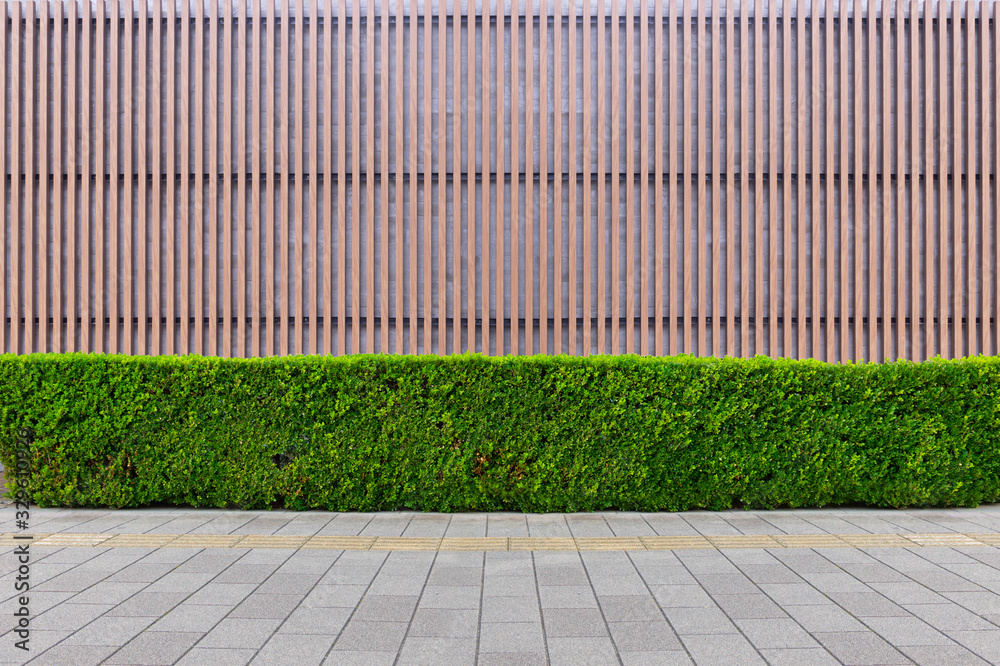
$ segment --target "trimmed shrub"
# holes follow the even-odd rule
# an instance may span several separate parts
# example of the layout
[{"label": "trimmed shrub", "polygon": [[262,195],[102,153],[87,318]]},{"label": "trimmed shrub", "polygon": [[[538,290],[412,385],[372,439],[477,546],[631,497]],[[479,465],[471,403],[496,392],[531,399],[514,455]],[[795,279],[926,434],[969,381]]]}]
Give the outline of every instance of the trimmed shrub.
[{"label": "trimmed shrub", "polygon": [[695,508],[817,506],[853,503],[877,506],[969,506],[1000,499],[1000,358],[839,365],[764,358],[523,357],[358,355],[340,358],[309,356],[242,360],[196,357],[139,357],[69,354],[0,356],[0,459],[12,469],[18,431],[32,429],[31,500],[42,506],[139,506],[156,503],[262,509],[280,503],[294,509],[480,511],[681,510]]}]

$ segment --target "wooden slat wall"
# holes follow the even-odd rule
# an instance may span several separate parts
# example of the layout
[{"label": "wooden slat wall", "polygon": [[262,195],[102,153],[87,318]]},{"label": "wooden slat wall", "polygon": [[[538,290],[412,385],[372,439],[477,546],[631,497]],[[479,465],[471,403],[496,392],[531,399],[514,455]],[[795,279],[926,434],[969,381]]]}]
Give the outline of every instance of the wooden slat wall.
[{"label": "wooden slat wall", "polygon": [[189,0],[171,2],[10,0],[3,2],[0,48],[4,225],[0,232],[0,352],[74,351],[235,356],[313,353],[660,354],[809,357],[834,361],[998,354],[997,131],[1000,31],[993,1],[852,0],[509,0],[488,4],[466,0]]}]

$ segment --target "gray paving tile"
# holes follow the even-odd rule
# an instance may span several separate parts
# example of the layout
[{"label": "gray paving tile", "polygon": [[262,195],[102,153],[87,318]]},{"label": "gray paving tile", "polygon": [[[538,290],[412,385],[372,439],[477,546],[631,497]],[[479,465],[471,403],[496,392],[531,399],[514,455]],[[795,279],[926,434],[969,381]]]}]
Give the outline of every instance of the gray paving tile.
[{"label": "gray paving tile", "polygon": [[413,616],[408,635],[412,637],[434,637],[475,638],[478,633],[478,627],[479,623],[478,610],[426,608],[418,607]]},{"label": "gray paving tile", "polygon": [[988,631],[996,629],[996,626],[969,611],[954,604],[917,604],[903,606],[907,611],[924,620],[929,624],[939,630],[947,633],[951,631]]},{"label": "gray paving tile", "polygon": [[545,650],[530,652],[524,651],[513,653],[480,653],[476,663],[479,666],[510,666],[510,664],[518,664],[518,666],[548,666],[549,662]]},{"label": "gray paving tile", "polygon": [[136,616],[145,616],[158,617],[166,613],[175,606],[186,599],[189,595],[182,593],[151,593],[144,591],[139,593],[108,611],[107,615]]},{"label": "gray paving tile", "polygon": [[658,604],[664,608],[703,607],[716,607],[711,597],[699,585],[657,585],[650,588]]},{"label": "gray paving tile", "polygon": [[697,580],[705,589],[708,593],[713,595],[724,594],[734,595],[741,594],[750,594],[759,593],[759,590],[747,577],[740,573],[733,574],[696,574]]},{"label": "gray paving tile", "polygon": [[803,583],[802,579],[790,569],[786,566],[782,564],[748,564],[739,566],[741,572],[757,585],[768,584],[788,584]]},{"label": "gray paving tile", "polygon": [[761,649],[760,653],[771,666],[839,666],[839,662],[824,648],[796,648],[790,649],[779,648],[775,649]]},{"label": "gray paving tile", "polygon": [[815,632],[811,634],[840,661],[847,666],[908,664],[909,660],[880,637],[869,631],[862,632]]},{"label": "gray paving tile", "polygon": [[715,636],[701,635],[682,635],[681,639],[696,663],[716,666],[725,666],[764,665],[764,661],[750,643],[742,636],[737,634]]},{"label": "gray paving tile", "polygon": [[967,648],[981,657],[992,663],[1000,663],[1000,629],[995,629],[980,631],[945,631],[947,635],[961,645]]},{"label": "gray paving tile", "polygon": [[731,619],[755,618],[782,618],[787,617],[786,613],[766,595],[758,593],[756,594],[721,594],[713,595],[713,599]]},{"label": "gray paving tile", "polygon": [[[42,653],[64,640],[71,633],[67,631],[53,631],[31,630],[28,655]],[[26,652],[14,646],[14,635],[6,635],[0,643],[0,663],[23,664]]]},{"label": "gray paving tile", "polygon": [[128,644],[109,658],[106,663],[111,664],[123,664],[133,666],[158,666],[174,663],[204,635],[199,632],[154,632],[146,631],[139,635]]},{"label": "gray paving tile", "polygon": [[212,648],[249,648],[258,649],[264,644],[281,623],[281,619],[273,618],[248,619],[231,617],[222,620],[198,643],[199,647]]},{"label": "gray paving tile", "polygon": [[862,619],[865,624],[895,647],[912,646],[949,645],[953,642],[946,636],[922,620],[916,617],[909,616],[907,617],[869,617]]},{"label": "gray paving tile", "polygon": [[703,608],[670,608],[664,609],[666,617],[677,633],[682,636],[700,634],[723,634],[734,633],[738,631],[736,627],[717,606]]},{"label": "gray paving tile", "polygon": [[536,595],[536,582],[534,576],[489,576],[483,582],[483,597],[510,596],[527,596],[531,597]]},{"label": "gray paving tile", "polygon": [[317,583],[322,576],[315,574],[293,573],[283,573],[280,569],[264,582],[257,591],[264,594],[297,595],[303,595],[309,592]]},{"label": "gray paving tile", "polygon": [[626,575],[606,575],[602,572],[591,570],[591,585],[594,592],[599,595],[618,595],[649,596],[649,590],[644,581],[634,571]]},{"label": "gray paving tile", "polygon": [[798,622],[809,632],[862,632],[867,630],[864,625],[841,608],[832,604],[811,606],[787,606],[782,609],[789,615]]},{"label": "gray paving tile", "polygon": [[424,588],[420,601],[420,607],[425,608],[458,609],[479,609],[481,588],[477,586],[451,587],[437,586]]},{"label": "gray paving tile", "polygon": [[465,666],[474,662],[476,653],[476,637],[462,637],[434,638],[408,636],[405,641],[400,652],[397,665],[444,666]]},{"label": "gray paving tile", "polygon": [[310,593],[303,598],[301,605],[305,607],[355,607],[363,597],[367,588],[361,585],[317,585]]},{"label": "gray paving tile", "polygon": [[66,631],[76,631],[115,607],[109,604],[76,604],[68,602],[64,602],[31,619],[31,627],[35,630]]},{"label": "gray paving tile", "polygon": [[214,605],[194,604],[185,602],[179,605],[156,621],[151,628],[152,631],[176,631],[185,632],[204,631],[213,626],[228,614],[233,608],[229,605]]},{"label": "gray paving tile", "polygon": [[942,595],[953,602],[960,605],[974,613],[982,615],[987,614],[1000,614],[1000,595],[993,592],[983,591],[978,592],[944,592]]},{"label": "gray paving tile", "polygon": [[573,608],[571,609],[548,609],[543,612],[545,634],[547,638],[584,637],[602,637],[609,636],[605,621],[598,609],[590,608]]},{"label": "gray paving tile", "polygon": [[952,644],[945,646],[903,646],[898,649],[919,666],[939,666],[943,664],[950,666],[984,666],[989,663],[980,658],[970,651],[962,646]]},{"label": "gray paving tile", "polygon": [[608,622],[608,626],[615,644],[619,651],[637,651],[678,650],[682,648],[677,636],[665,620],[661,619],[654,621],[628,622]]},{"label": "gray paving tile", "polygon": [[685,650],[677,651],[660,651],[618,652],[624,666],[689,666],[693,663]]},{"label": "gray paving tile", "polygon": [[651,621],[658,620],[662,621],[663,615],[659,607],[652,597],[648,595],[642,596],[613,596],[599,595],[598,600],[603,613],[608,622],[637,621]]},{"label": "gray paving tile", "polygon": [[255,592],[246,598],[237,606],[233,610],[229,617],[240,619],[267,618],[276,618],[283,619],[288,616],[301,601],[303,596],[287,594],[264,594]]},{"label": "gray paving tile", "polygon": [[154,618],[146,617],[99,617],[63,640],[66,645],[93,646],[122,646],[149,627],[154,622]]},{"label": "gray paving tile", "polygon": [[734,619],[734,622],[754,646],[759,649],[816,648],[820,647],[816,641],[794,621],[790,619],[771,619]]},{"label": "gray paving tile", "polygon": [[215,578],[215,582],[220,583],[250,583],[259,584],[264,582],[278,567],[278,563],[245,564],[241,562],[230,566],[222,572]]},{"label": "gray paving tile", "polygon": [[242,666],[250,662],[256,651],[251,649],[223,648],[210,648],[194,647],[176,664],[180,666]]},{"label": "gray paving tile", "polygon": [[857,593],[849,592],[844,594],[833,591],[828,593],[829,598],[856,617],[893,616],[905,616],[909,614],[907,610],[874,592]]},{"label": "gray paving tile", "polygon": [[425,580],[424,576],[389,575],[379,574],[371,584],[368,590],[367,594],[376,595],[419,595],[424,586]]},{"label": "gray paving tile", "polygon": [[681,565],[648,566],[639,564],[637,569],[645,582],[648,586],[671,585],[697,585],[698,582],[688,569]]},{"label": "gray paving tile", "polygon": [[118,646],[70,644],[63,642],[50,648],[36,658],[30,663],[42,666],[70,666],[88,666],[102,664],[116,650]]},{"label": "gray paving tile", "polygon": [[[482,599],[482,617],[481,622],[485,623],[506,622],[541,622],[541,617],[538,599],[527,597],[487,597]],[[594,606],[596,610],[596,601]]]},{"label": "gray paving tile", "polygon": [[334,641],[335,636],[290,634],[279,631],[270,638],[257,654],[252,663],[270,666],[303,666],[322,663]]},{"label": "gray paving tile", "polygon": [[780,583],[762,583],[759,588],[774,601],[781,606],[798,605],[813,605],[833,603],[830,599],[807,583],[794,583],[790,584]]},{"label": "gray paving tile", "polygon": [[949,599],[915,582],[908,581],[897,583],[870,583],[870,587],[897,604],[903,605],[941,603],[950,603]]},{"label": "gray paving tile", "polygon": [[570,565],[558,566],[540,566],[536,565],[536,574],[539,585],[554,586],[568,585],[575,586],[589,585],[586,570],[578,564],[575,566]]},{"label": "gray paving tile", "polygon": [[341,632],[333,648],[335,652],[348,651],[381,652],[391,651],[395,653],[403,642],[407,626],[407,622],[364,622],[351,619]]},{"label": "gray paving tile", "polygon": [[477,586],[481,585],[483,577],[483,571],[482,567],[470,567],[448,566],[434,565],[427,580],[427,587],[444,586]]},{"label": "gray paving tile", "polygon": [[541,623],[527,622],[497,623],[489,623],[483,622],[480,626],[480,652],[508,652],[537,651],[544,650],[544,643]]},{"label": "gray paving tile", "polygon": [[[135,594],[149,587],[149,583],[119,583],[101,582],[73,596],[73,602],[78,603],[118,604],[123,602]],[[37,606],[37,592],[32,599]],[[61,593],[64,597],[70,595],[67,593]]]},{"label": "gray paving tile", "polygon": [[210,582],[186,599],[186,603],[213,605],[235,605],[239,603],[256,589],[257,585],[246,583],[222,583]]},{"label": "gray paving tile", "polygon": [[582,666],[586,665],[601,666],[618,663],[618,659],[614,644],[609,638],[586,637],[577,637],[575,638],[552,638],[548,640],[548,652],[552,666]]},{"label": "gray paving tile", "polygon": [[357,585],[369,585],[378,573],[380,564],[360,566],[343,564],[338,560],[320,580],[318,584]]},{"label": "gray paving tile", "polygon": [[290,615],[281,626],[281,632],[291,634],[315,634],[337,636],[351,615],[352,609],[348,608],[317,608],[299,607]]},{"label": "gray paving tile", "polygon": [[418,596],[378,596],[368,595],[361,600],[356,609],[354,616],[355,620],[374,622],[409,622],[417,605]]},{"label": "gray paving tile", "polygon": [[546,586],[538,588],[538,597],[542,608],[597,608],[598,604],[594,593],[590,587],[582,586]]}]

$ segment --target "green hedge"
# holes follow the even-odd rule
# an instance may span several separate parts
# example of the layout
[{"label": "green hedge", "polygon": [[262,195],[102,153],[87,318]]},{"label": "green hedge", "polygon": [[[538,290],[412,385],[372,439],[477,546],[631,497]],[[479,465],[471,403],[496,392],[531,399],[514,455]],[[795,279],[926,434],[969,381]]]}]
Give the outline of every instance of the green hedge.
[{"label": "green hedge", "polygon": [[880,506],[968,506],[1000,499],[1000,359],[832,365],[814,361],[615,357],[424,357],[368,355],[339,358],[314,356],[243,360],[192,357],[137,357],[69,354],[0,357],[0,455],[6,468],[13,469],[18,431],[33,429],[31,492],[33,501],[44,506],[137,506],[158,503],[262,508],[282,503],[295,509],[480,511],[679,510],[693,508],[808,506],[853,503]]}]

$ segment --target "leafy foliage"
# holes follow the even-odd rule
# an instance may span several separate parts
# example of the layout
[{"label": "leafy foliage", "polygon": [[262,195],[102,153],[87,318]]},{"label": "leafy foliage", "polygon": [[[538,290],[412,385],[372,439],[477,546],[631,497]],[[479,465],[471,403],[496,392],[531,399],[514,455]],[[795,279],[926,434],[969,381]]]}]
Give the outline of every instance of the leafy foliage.
[{"label": "leafy foliage", "polygon": [[53,354],[0,357],[0,460],[12,469],[18,429],[33,428],[31,495],[42,506],[140,506],[152,503],[259,508],[281,503],[295,509],[482,511],[680,510],[694,508],[816,506],[855,503],[878,506],[969,506],[1000,499],[1000,358],[833,365],[809,360],[609,357],[358,356],[240,359]]}]

